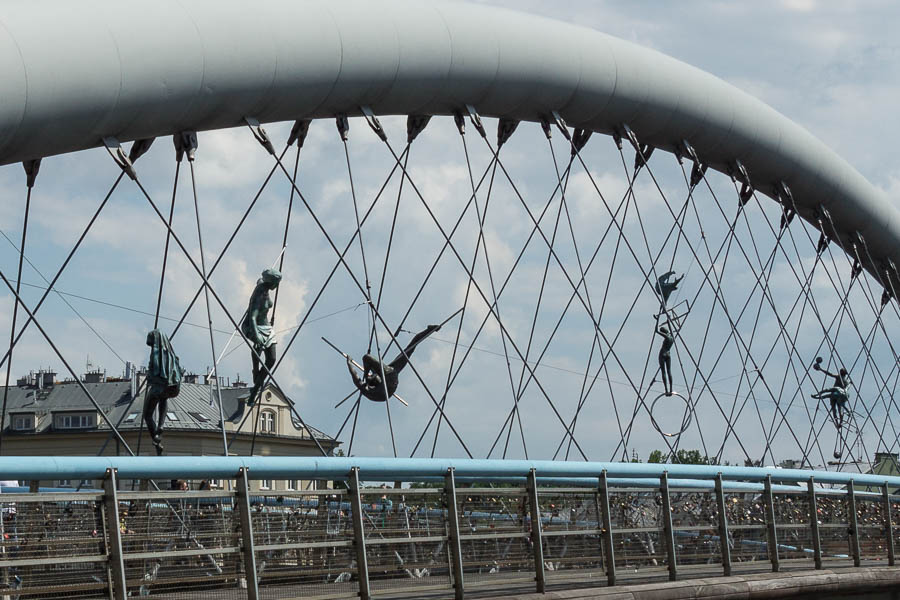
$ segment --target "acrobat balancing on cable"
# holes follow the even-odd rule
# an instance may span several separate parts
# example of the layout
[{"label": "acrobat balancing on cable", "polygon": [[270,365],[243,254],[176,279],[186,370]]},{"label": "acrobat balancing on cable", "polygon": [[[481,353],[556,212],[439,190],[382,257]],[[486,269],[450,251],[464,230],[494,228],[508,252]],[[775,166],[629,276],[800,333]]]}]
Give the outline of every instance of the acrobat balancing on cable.
[{"label": "acrobat balancing on cable", "polygon": [[823,372],[827,376],[835,378],[832,387],[821,390],[810,396],[815,399],[830,399],[830,409],[837,429],[840,430],[843,424],[844,416],[849,398],[847,389],[850,383],[849,375],[846,369],[842,367],[837,374],[831,373],[821,367],[822,357],[817,357],[812,367],[815,370]]}]

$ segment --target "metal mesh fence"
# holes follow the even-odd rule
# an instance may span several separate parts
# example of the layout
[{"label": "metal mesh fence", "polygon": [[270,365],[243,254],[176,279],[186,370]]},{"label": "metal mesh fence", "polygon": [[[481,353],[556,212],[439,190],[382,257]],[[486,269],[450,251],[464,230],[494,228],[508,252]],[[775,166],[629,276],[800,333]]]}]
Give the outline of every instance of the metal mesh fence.
[{"label": "metal mesh fence", "polygon": [[233,498],[228,493],[219,491],[191,492],[182,491],[150,492],[120,492],[119,520],[127,586],[131,595],[142,596],[161,594],[168,598],[196,598],[199,591],[216,590],[217,597],[236,600],[246,598],[246,578],[242,573],[240,526]]},{"label": "metal mesh fence", "polygon": [[[4,494],[0,506],[3,516],[0,543],[0,598],[109,598],[112,593],[111,531],[120,533],[126,584],[129,596],[192,600],[206,596],[231,600],[245,600],[252,577],[247,577],[240,494],[224,491],[119,491],[115,518],[102,493]],[[353,492],[343,489],[264,492],[249,497],[249,515],[260,599],[357,597],[360,587],[353,519]],[[361,487],[360,501],[370,588],[372,595],[440,596],[452,590],[454,555],[448,496],[443,487]],[[464,587],[502,587],[514,582],[526,590],[535,580],[531,495],[524,487],[460,487],[455,490]],[[548,585],[603,585],[607,576],[601,493],[597,488],[537,487],[544,575]],[[611,488],[608,495],[614,560],[618,579],[631,582],[666,579],[669,561],[663,495],[654,488]],[[716,575],[722,568],[719,505],[714,490],[671,489],[668,495],[678,577]],[[727,490],[723,495],[733,573],[772,570],[765,493]],[[778,554],[782,568],[813,568],[815,543],[810,521],[811,502],[808,490],[800,485],[795,490],[779,489],[772,494]],[[825,567],[853,565],[850,501],[846,490],[817,488],[815,516]],[[859,488],[854,500],[861,560],[870,565],[888,561],[885,502],[881,491]],[[890,496],[895,544],[900,542],[900,496]]]},{"label": "metal mesh fence", "polygon": [[543,549],[545,576],[548,582],[577,578],[605,577],[602,549],[601,530],[598,493],[592,490],[572,489],[539,490],[538,500],[542,517]]},{"label": "metal mesh fence", "polygon": [[531,540],[531,522],[526,491],[522,488],[471,488],[458,490],[457,497],[462,555],[466,586],[513,580],[532,581],[534,577],[533,547]]},{"label": "metal mesh fence", "polygon": [[358,590],[358,575],[353,544],[353,530],[346,490],[323,490],[319,491],[267,493],[251,497],[251,517],[255,546],[260,598],[270,600],[291,597],[354,597]]},{"label": "metal mesh fence", "polygon": [[3,494],[1,506],[3,531],[0,548],[0,594],[26,598],[106,598],[108,593],[105,523],[102,507],[102,497],[95,493],[50,495],[42,494]]}]

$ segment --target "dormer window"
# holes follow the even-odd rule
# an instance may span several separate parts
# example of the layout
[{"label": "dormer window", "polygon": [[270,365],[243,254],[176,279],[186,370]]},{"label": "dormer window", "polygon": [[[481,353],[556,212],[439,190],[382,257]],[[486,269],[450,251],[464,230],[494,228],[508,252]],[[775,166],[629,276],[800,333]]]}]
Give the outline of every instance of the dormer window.
[{"label": "dormer window", "polygon": [[58,414],[54,415],[54,428],[62,430],[83,429],[92,428],[96,426],[95,413],[70,413],[68,414]]},{"label": "dormer window", "polygon": [[33,431],[35,427],[35,418],[33,414],[12,415],[12,429],[15,431]]}]

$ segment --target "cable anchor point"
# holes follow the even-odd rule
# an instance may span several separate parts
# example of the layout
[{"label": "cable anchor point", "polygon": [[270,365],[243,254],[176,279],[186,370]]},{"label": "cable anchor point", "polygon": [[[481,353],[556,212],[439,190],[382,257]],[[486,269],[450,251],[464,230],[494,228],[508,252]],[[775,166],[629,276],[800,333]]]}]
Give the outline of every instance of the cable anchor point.
[{"label": "cable anchor point", "polygon": [[287,141],[287,145],[290,146],[297,142],[298,148],[302,148],[308,133],[311,122],[311,119],[301,119],[296,121],[292,127],[290,134]]},{"label": "cable anchor point", "polygon": [[555,110],[551,112],[551,116],[555,124],[560,131],[567,140],[571,141],[571,135],[568,129],[566,122],[560,114],[559,112]]},{"label": "cable anchor point", "polygon": [[132,162],[126,154],[117,138],[111,136],[102,138],[102,142],[112,158],[129,177],[133,180],[137,180],[137,175]]},{"label": "cable anchor point", "polygon": [[366,120],[370,127],[383,142],[387,142],[388,139],[385,131],[379,120],[369,106],[361,106],[360,108]]},{"label": "cable anchor point", "polygon": [[26,175],[26,186],[29,188],[33,188],[40,168],[41,158],[27,160],[22,162]]},{"label": "cable anchor point", "polygon": [[336,121],[336,126],[339,132],[341,138],[343,142],[347,142],[349,137],[349,123],[347,115],[343,113],[336,115],[335,119]]},{"label": "cable anchor point", "polygon": [[176,153],[176,162],[181,162],[186,154],[189,162],[193,162],[195,158],[195,154],[198,147],[198,139],[196,131],[190,130],[186,130],[173,135],[173,142]]},{"label": "cable anchor point", "polygon": [[407,118],[407,143],[411,144],[424,130],[432,118],[430,115],[409,115]]},{"label": "cable anchor point", "polygon": [[472,124],[483,138],[487,138],[486,130],[485,129],[480,116],[474,107],[470,104],[466,104],[466,108],[469,117]]},{"label": "cable anchor point", "polygon": [[518,120],[505,118],[501,118],[498,123],[497,130],[497,145],[498,149],[509,140],[515,131],[519,124]]},{"label": "cable anchor point", "polygon": [[244,117],[244,121],[248,126],[256,139],[267,151],[271,155],[276,156],[276,151],[270,139],[258,120],[252,117]]}]

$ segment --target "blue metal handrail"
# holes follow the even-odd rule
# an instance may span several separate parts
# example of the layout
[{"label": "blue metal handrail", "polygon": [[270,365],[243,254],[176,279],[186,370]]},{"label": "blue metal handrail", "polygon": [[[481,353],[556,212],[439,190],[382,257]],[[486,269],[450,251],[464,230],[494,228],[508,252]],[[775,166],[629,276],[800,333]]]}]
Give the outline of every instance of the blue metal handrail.
[{"label": "blue metal handrail", "polygon": [[191,479],[232,478],[242,468],[247,469],[249,479],[303,479],[342,480],[347,478],[353,467],[358,467],[361,479],[417,481],[443,477],[452,467],[458,479],[523,480],[533,468],[541,478],[563,480],[572,484],[592,485],[605,470],[609,478],[629,480],[615,483],[639,486],[646,484],[658,485],[658,478],[666,471],[673,487],[696,487],[703,481],[702,490],[720,473],[726,481],[758,484],[770,476],[773,482],[788,484],[806,483],[812,477],[820,484],[880,486],[900,487],[900,477],[870,474],[765,467],[599,462],[462,459],[436,459],[361,457],[49,457],[0,456],[0,478],[24,480],[81,479],[101,479],[108,469],[116,469],[120,479],[165,479],[178,478]]}]

